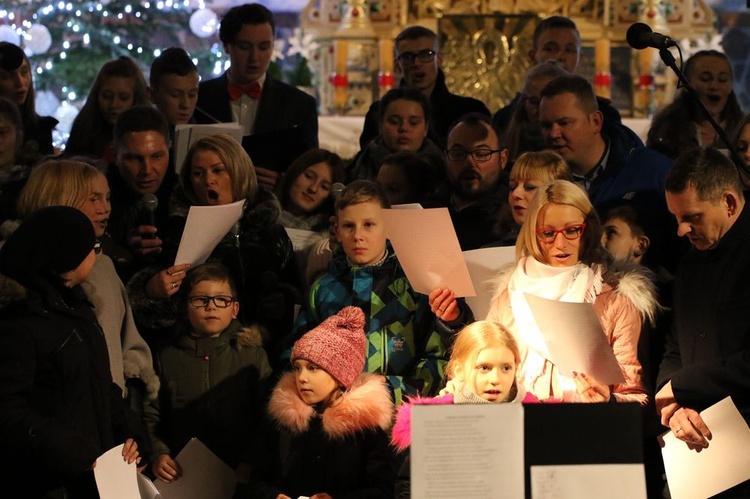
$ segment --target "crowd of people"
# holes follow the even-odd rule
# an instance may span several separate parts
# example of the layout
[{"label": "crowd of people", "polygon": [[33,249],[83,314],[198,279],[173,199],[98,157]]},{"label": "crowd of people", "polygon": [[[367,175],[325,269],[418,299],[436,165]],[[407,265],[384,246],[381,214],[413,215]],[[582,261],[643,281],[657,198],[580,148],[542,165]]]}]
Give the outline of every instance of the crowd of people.
[{"label": "crowd of people", "polygon": [[[318,147],[316,100],[268,74],[275,38],[274,16],[260,3],[228,9],[219,33],[232,65],[221,77],[203,81],[185,49],[166,48],[151,66],[148,83],[136,61],[124,56],[102,65],[63,151],[53,150],[54,119],[35,113],[32,65],[20,47],[0,41],[0,437],[12,459],[0,472],[14,497],[98,498],[92,471],[100,454],[123,442],[123,458],[154,479],[169,483],[184,476],[176,455],[195,436],[237,473],[237,497],[280,499],[308,496],[314,499],[410,497],[411,410],[414,405],[480,403],[637,403],[643,411],[646,480],[650,497],[663,497],[666,486],[656,436],[667,430],[697,450],[708,445],[712,434],[699,413],[729,395],[750,422],[749,326],[750,220],[744,197],[750,176],[720,151],[731,145],[750,163],[750,115],[744,117],[732,88],[732,66],[718,51],[699,51],[686,62],[685,74],[696,93],[679,90],[673,102],[654,118],[646,143],[622,123],[619,112],[577,73],[582,42],[574,21],[559,15],[541,20],[533,34],[530,69],[516,98],[493,115],[482,102],[449,92],[436,33],[418,25],[406,28],[396,37],[394,58],[404,79],[368,110],[357,156],[348,159]],[[385,208],[417,203],[426,208],[447,208],[462,250],[514,245],[516,261],[496,274],[487,317],[479,317],[448,287],[425,294],[415,291],[387,238]],[[609,386],[585,371],[566,375],[556,367],[526,296],[591,304],[625,380]],[[201,265],[175,261],[190,207],[227,205],[242,200],[242,214]],[[239,122],[244,140],[217,133],[196,140],[178,165],[173,148],[176,125]],[[698,98],[733,143],[724,144],[699,109]],[[750,481],[729,490],[726,497],[750,497]],[[304,245],[290,238],[292,231],[308,231]]]}]

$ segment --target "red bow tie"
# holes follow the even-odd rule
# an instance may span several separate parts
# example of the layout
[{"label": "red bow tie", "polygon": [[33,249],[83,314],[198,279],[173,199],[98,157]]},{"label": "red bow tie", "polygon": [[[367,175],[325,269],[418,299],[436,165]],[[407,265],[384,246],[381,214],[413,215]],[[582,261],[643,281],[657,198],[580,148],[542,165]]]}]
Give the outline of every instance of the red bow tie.
[{"label": "red bow tie", "polygon": [[230,83],[228,85],[228,90],[231,100],[235,100],[239,98],[244,94],[248,95],[252,99],[256,100],[260,98],[262,89],[260,83],[256,81],[248,85],[238,85]]}]

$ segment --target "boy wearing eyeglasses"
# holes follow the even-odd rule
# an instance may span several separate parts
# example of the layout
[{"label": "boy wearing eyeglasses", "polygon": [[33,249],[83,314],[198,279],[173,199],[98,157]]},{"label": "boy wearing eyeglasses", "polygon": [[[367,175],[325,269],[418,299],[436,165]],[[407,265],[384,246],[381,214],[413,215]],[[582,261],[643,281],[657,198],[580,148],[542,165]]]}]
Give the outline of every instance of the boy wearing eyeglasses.
[{"label": "boy wearing eyeglasses", "polygon": [[191,438],[196,437],[232,468],[236,468],[242,453],[260,414],[262,385],[271,370],[257,330],[243,327],[237,319],[239,308],[236,289],[228,270],[223,264],[208,263],[192,268],[183,282],[184,304],[182,321],[178,321],[177,336],[173,344],[162,351],[158,359],[161,387],[158,399],[146,408],[145,420],[153,446],[153,458],[150,468],[156,478],[167,483],[178,480],[182,474],[182,468],[173,458]]},{"label": "boy wearing eyeglasses", "polygon": [[[396,36],[395,43],[395,60],[403,77],[398,86],[418,89],[428,97],[432,114],[430,118],[428,137],[441,148],[445,147],[448,131],[452,123],[465,113],[475,112],[490,116],[490,112],[484,103],[474,98],[460,96],[450,92],[445,82],[445,76],[440,67],[442,63],[442,54],[439,49],[437,35],[429,29],[422,26],[409,26]],[[366,116],[363,131],[360,137],[360,146],[364,149],[370,141],[379,134],[379,118],[380,101],[376,101],[370,108]]]}]

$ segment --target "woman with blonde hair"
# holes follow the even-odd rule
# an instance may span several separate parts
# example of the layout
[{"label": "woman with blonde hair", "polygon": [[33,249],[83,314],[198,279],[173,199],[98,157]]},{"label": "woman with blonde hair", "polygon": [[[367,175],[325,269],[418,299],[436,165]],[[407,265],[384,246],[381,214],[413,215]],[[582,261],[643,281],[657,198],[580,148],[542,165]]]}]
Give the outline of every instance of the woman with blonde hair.
[{"label": "woman with blonde hair", "polygon": [[[104,334],[109,354],[109,363],[113,381],[122,389],[123,395],[136,399],[142,395],[140,391],[145,386],[147,398],[154,398],[158,391],[159,383],[153,369],[152,355],[149,348],[136,327],[127,293],[115,270],[114,265],[110,257],[100,252],[101,246],[97,245],[96,259],[91,274],[82,287],[93,308]],[[52,206],[66,206],[76,208],[87,216],[91,222],[98,240],[104,237],[110,212],[108,183],[104,174],[92,166],[85,163],[67,160],[49,160],[38,165],[33,171],[18,200],[17,211],[21,219],[20,223],[41,209]]]},{"label": "woman with blonde hair", "polygon": [[493,246],[510,246],[515,245],[520,228],[525,221],[527,212],[539,188],[554,180],[562,180],[573,181],[572,172],[563,158],[558,154],[552,151],[524,152],[517,160],[510,173],[508,203],[500,211],[495,229],[500,238]]},{"label": "woman with blonde hair", "polygon": [[[169,266],[147,268],[136,274],[127,284],[139,324],[160,335],[172,330],[179,302],[174,296],[178,293],[188,264],[180,262],[173,265],[190,206],[212,206],[225,205],[241,200],[245,201],[242,216],[211,252],[208,262],[220,262],[228,267],[238,287],[241,321],[246,324],[258,323],[266,327],[269,334],[263,339],[267,343],[291,328],[293,304],[289,297],[296,288],[284,285],[298,283],[291,242],[283,227],[278,222],[281,210],[278,200],[271,192],[259,187],[252,162],[240,144],[228,135],[218,134],[201,138],[191,146],[179,174],[180,182],[170,201],[170,224],[165,230],[163,240],[162,263]],[[273,304],[267,303],[273,294]]]},{"label": "woman with blonde hair", "polygon": [[[541,188],[529,208],[526,221],[521,228],[516,246],[517,264],[505,268],[496,279],[496,289],[487,318],[507,325],[517,339],[521,353],[520,377],[526,389],[542,401],[549,399],[577,402],[634,401],[645,405],[648,397],[638,354],[638,344],[644,319],[653,320],[657,305],[653,284],[640,268],[615,269],[610,266],[610,260],[601,245],[601,224],[584,190],[577,185],[565,180],[555,180]],[[573,379],[562,375],[554,364],[527,302],[524,294],[566,302],[592,303],[608,341],[622,370],[625,382],[614,385],[603,385],[586,373],[576,373]]]}]

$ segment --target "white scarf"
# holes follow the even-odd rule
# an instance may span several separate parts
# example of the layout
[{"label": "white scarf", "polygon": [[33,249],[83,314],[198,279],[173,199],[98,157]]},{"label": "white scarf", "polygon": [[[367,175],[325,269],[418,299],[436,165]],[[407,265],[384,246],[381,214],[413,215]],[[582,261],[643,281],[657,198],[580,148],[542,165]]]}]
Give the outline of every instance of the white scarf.
[{"label": "white scarf", "polygon": [[[526,293],[548,299],[566,302],[583,303],[593,303],[602,289],[601,267],[592,268],[582,263],[569,267],[555,267],[544,264],[531,257],[526,256],[521,258],[509,281],[508,292],[519,339],[529,348],[521,369],[520,376],[527,388],[533,391],[534,382],[545,370],[545,362],[550,361],[550,354],[524,295]],[[558,374],[558,380],[564,391],[575,390],[575,382]]]}]

